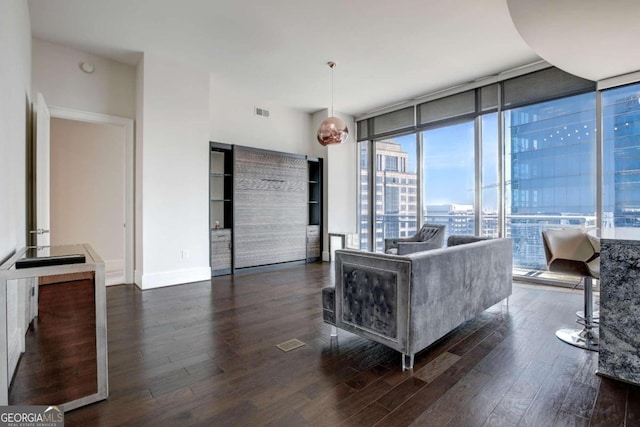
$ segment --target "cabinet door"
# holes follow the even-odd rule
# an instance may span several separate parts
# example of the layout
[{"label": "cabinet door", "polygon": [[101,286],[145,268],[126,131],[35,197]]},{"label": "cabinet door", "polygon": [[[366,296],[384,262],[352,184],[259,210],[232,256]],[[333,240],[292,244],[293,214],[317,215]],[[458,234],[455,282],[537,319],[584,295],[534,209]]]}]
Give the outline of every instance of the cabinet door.
[{"label": "cabinet door", "polygon": [[320,250],[320,226],[316,225],[308,225],[307,228],[307,261],[313,261],[319,259],[321,255]]},{"label": "cabinet door", "polygon": [[227,229],[222,230],[212,230],[211,235],[211,267],[214,272],[224,270],[230,270],[232,265],[231,260],[231,230]]}]

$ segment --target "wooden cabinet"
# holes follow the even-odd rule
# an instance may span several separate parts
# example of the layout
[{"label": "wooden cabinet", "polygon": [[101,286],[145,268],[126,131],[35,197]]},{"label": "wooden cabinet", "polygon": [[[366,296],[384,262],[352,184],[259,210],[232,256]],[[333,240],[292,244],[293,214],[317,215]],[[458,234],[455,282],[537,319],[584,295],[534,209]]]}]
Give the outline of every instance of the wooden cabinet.
[{"label": "wooden cabinet", "polygon": [[320,225],[307,225],[307,262],[318,262],[321,258],[321,240]]},{"label": "wooden cabinet", "polygon": [[232,260],[232,250],[231,229],[220,229],[216,230],[211,230],[211,261],[212,275],[216,276],[218,275],[231,274]]}]

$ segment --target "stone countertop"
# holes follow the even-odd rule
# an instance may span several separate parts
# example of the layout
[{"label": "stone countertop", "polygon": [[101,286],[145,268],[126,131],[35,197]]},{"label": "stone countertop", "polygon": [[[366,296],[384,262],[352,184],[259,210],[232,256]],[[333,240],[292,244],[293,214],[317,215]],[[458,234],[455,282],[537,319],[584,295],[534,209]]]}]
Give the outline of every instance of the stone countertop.
[{"label": "stone countertop", "polygon": [[640,245],[640,228],[630,227],[618,227],[614,228],[608,228],[588,230],[588,235],[602,240],[621,240],[630,242],[637,241]]},{"label": "stone countertop", "polygon": [[613,378],[640,385],[640,315],[640,247],[640,239],[631,239],[632,236],[640,234],[634,229],[629,233],[629,229],[615,229],[615,233],[605,233],[605,237],[601,238],[601,261],[600,326],[599,373]]}]

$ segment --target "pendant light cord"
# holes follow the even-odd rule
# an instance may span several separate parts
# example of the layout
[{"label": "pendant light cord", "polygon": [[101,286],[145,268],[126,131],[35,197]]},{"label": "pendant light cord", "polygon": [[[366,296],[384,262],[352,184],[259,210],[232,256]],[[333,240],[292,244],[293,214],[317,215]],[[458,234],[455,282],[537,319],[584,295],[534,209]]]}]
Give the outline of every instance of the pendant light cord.
[{"label": "pendant light cord", "polygon": [[333,118],[334,112],[334,71],[333,69],[335,65],[336,64],[332,65],[331,66],[331,75],[332,73],[331,80],[331,89],[332,98],[331,105],[331,115]]},{"label": "pendant light cord", "polygon": [[334,113],[334,67],[336,66],[336,62],[332,61],[330,61],[327,63],[331,70],[331,117],[333,117]]}]

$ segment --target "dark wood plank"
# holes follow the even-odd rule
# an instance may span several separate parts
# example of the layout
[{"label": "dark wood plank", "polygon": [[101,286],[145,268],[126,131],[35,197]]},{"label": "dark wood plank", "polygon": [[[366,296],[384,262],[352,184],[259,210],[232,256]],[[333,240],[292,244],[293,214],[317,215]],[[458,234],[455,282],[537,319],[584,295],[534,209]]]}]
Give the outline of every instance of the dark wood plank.
[{"label": "dark wood plank", "polygon": [[591,420],[591,424],[595,426],[600,425],[625,426],[625,418],[627,396],[629,391],[629,385],[607,378],[602,378],[600,387],[593,411]]},{"label": "dark wood plank", "polygon": [[640,425],[640,386],[629,386],[629,390],[627,398],[627,409],[626,426],[633,426]]},{"label": "dark wood plank", "polygon": [[552,425],[562,407],[562,403],[566,397],[572,380],[579,365],[576,359],[560,356],[556,360],[549,374],[545,379],[538,393],[520,421],[519,425],[535,427],[545,425]]},{"label": "dark wood plank", "polygon": [[517,425],[532,402],[541,387],[544,380],[550,370],[549,367],[539,362],[531,362],[525,369],[502,400],[489,416],[487,423],[490,425]]},{"label": "dark wood plank", "polygon": [[386,416],[389,412],[389,410],[385,408],[377,402],[374,402],[353,416],[347,419],[344,424],[354,426],[371,426],[373,425]]}]

